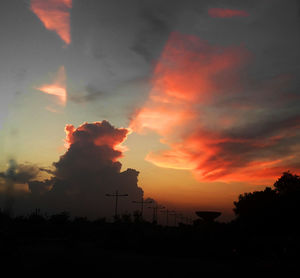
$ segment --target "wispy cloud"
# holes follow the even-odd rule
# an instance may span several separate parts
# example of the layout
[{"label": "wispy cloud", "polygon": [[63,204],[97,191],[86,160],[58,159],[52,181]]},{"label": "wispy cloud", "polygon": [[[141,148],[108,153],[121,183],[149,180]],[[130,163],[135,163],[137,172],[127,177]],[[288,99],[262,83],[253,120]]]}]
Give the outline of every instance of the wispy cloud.
[{"label": "wispy cloud", "polygon": [[247,11],[243,10],[230,9],[220,8],[210,8],[208,11],[208,13],[211,17],[216,18],[224,18],[241,17],[248,17],[249,15],[249,13]]},{"label": "wispy cloud", "polygon": [[52,84],[45,84],[35,89],[42,91],[43,93],[51,95],[56,97],[57,100],[60,105],[65,106],[67,101],[66,79],[66,75],[64,66],[61,66],[58,71],[54,80]]},{"label": "wispy cloud", "polygon": [[105,93],[105,92],[98,90],[90,86],[87,86],[85,89],[85,94],[83,95],[69,95],[68,98],[69,100],[74,102],[77,103],[84,103],[94,101],[108,94]]},{"label": "wispy cloud", "polygon": [[[277,75],[274,80],[256,81],[247,76],[247,66],[253,58],[252,54],[243,46],[235,46],[227,47],[211,45],[195,36],[172,33],[155,68],[152,81],[153,85],[148,101],[137,112],[131,123],[131,127],[135,132],[156,131],[161,137],[161,141],[166,147],[164,151],[148,153],[146,159],[158,166],[171,168],[191,170],[201,180],[240,181],[247,181],[260,182],[264,180],[273,180],[276,175],[280,175],[285,169],[297,170],[299,166],[298,152],[300,148],[299,141],[300,114],[293,101],[282,98],[292,80]],[[269,100],[272,92],[272,101]]]},{"label": "wispy cloud", "polygon": [[31,0],[31,9],[37,16],[48,30],[55,31],[60,37],[67,45],[71,43],[70,24],[70,10],[72,7],[72,0]]}]

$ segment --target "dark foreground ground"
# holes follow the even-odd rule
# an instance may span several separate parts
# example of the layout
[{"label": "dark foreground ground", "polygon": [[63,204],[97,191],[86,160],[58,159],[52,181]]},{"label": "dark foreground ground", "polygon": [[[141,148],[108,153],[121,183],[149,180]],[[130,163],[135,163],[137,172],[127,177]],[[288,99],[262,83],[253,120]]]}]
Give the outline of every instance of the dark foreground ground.
[{"label": "dark foreground ground", "polygon": [[187,225],[182,224],[177,227],[163,227],[149,223],[107,223],[103,221],[90,222],[80,218],[75,221],[49,221],[38,219],[18,219],[2,221],[0,229],[0,242],[1,252],[0,264],[2,273],[14,274],[37,273],[41,275],[73,275],[78,274],[87,276],[100,275],[104,277],[116,277],[122,275],[127,275],[139,277],[200,277],[201,274],[226,273],[242,276],[259,273],[289,275],[295,275],[300,272],[299,248],[300,244],[300,234],[291,232],[287,234],[277,233],[273,234],[268,231],[254,232],[250,230],[241,229],[237,223],[224,224],[218,223]]}]

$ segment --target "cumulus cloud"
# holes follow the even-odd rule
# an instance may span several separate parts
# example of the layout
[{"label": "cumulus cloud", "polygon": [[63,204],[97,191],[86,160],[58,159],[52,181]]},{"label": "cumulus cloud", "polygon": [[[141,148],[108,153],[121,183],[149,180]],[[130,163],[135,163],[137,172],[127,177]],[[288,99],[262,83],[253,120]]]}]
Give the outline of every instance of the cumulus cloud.
[{"label": "cumulus cloud", "polygon": [[136,132],[156,131],[162,137],[161,142],[166,145],[166,149],[159,152],[150,152],[145,159],[161,167],[191,170],[200,180],[243,181],[259,182],[272,180],[286,169],[297,171],[299,166],[299,126],[300,122],[299,105],[288,97],[292,92],[293,77],[286,75],[276,76],[270,80],[262,81],[255,80],[247,75],[247,67],[255,57],[243,46],[225,46],[212,45],[194,35],[184,35],[174,31],[170,36],[153,73],[152,86],[148,101],[136,113],[132,118],[131,127]]},{"label": "cumulus cloud", "polygon": [[[122,157],[124,147],[121,145],[126,138],[129,132],[127,128],[116,128],[106,121],[91,123],[85,123],[77,128],[72,125],[66,125],[66,139],[65,139],[67,150],[60,158],[57,162],[53,163],[54,170],[47,170],[47,173],[52,174],[52,177],[42,181],[37,179],[33,179],[35,175],[19,175],[19,179],[23,182],[27,182],[29,191],[25,198],[21,202],[33,208],[38,207],[48,212],[69,211],[74,215],[96,217],[113,215],[114,211],[114,200],[104,195],[108,194],[114,194],[117,189],[120,194],[128,194],[128,197],[124,198],[119,202],[119,213],[132,212],[137,208],[131,201],[140,200],[143,196],[143,191],[138,185],[138,176],[139,172],[133,169],[128,169],[121,172],[121,163],[117,160]],[[1,173],[3,178],[9,175]],[[45,172],[44,168],[38,170]]]}]

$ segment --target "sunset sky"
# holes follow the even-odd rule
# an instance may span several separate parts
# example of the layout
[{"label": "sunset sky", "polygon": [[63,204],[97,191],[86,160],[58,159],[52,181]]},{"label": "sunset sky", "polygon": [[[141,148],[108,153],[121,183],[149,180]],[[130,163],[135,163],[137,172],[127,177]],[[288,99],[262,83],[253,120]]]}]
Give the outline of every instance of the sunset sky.
[{"label": "sunset sky", "polygon": [[[58,209],[74,209],[74,213],[109,214],[109,209],[96,205],[106,193],[112,193],[118,188],[131,196],[130,202],[142,196],[151,198],[171,209],[192,215],[195,210],[217,210],[223,213],[223,220],[233,216],[233,203],[241,193],[258,190],[271,185],[287,170],[299,174],[300,166],[300,35],[300,2],[296,0],[254,0],[250,1],[228,0],[180,0],[0,0],[0,31],[1,37],[0,68],[0,207],[5,205],[8,193],[14,200],[12,205],[18,213],[45,204],[45,210],[53,205]],[[89,203],[94,204],[86,210],[82,208]],[[104,199],[102,203],[111,204],[111,200]],[[138,170],[138,188],[136,182]]]}]

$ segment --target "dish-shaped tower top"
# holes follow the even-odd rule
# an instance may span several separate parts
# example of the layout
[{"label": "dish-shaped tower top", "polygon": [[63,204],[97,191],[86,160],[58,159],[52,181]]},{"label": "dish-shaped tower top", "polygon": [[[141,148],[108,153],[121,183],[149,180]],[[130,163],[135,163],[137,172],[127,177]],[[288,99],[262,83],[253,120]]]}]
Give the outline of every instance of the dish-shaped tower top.
[{"label": "dish-shaped tower top", "polygon": [[221,212],[213,211],[195,211],[196,215],[203,219],[204,221],[209,222],[213,222],[215,219],[221,215]]}]

